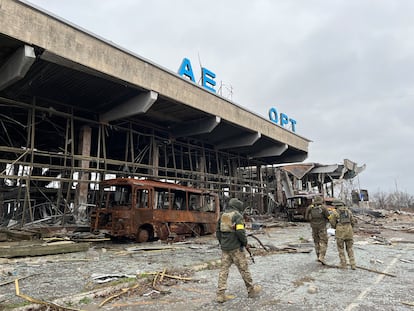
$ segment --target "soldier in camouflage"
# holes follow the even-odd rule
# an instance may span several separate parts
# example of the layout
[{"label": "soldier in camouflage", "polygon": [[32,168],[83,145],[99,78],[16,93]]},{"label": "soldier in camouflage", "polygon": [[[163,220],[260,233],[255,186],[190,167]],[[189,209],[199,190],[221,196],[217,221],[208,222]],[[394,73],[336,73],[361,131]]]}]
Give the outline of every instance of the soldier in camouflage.
[{"label": "soldier in camouflage", "polygon": [[219,242],[222,251],[221,264],[221,268],[219,273],[217,293],[217,302],[224,303],[226,300],[225,292],[227,288],[227,282],[230,266],[235,263],[248,291],[248,297],[251,298],[257,297],[261,289],[259,285],[254,285],[252,279],[248,266],[246,255],[244,249],[248,247],[244,221],[242,214],[244,210],[242,202],[235,198],[229,200],[228,206],[222,214],[221,214],[217,224],[216,236]]},{"label": "soldier in camouflage", "polygon": [[336,242],[340,260],[340,267],[344,269],[347,267],[346,259],[345,254],[345,247],[347,252],[350,263],[352,269],[355,270],[356,267],[354,254],[353,249],[353,228],[356,222],[356,220],[353,215],[351,211],[345,206],[344,202],[338,200],[334,200],[333,203],[336,209],[330,216],[329,220],[332,228],[336,229],[335,232]]},{"label": "soldier in camouflage", "polygon": [[316,254],[317,260],[323,264],[325,264],[325,257],[327,249],[328,243],[328,238],[326,225],[328,222],[329,212],[326,207],[323,203],[323,198],[320,196],[316,196],[314,199],[314,203],[308,206],[305,212],[305,219],[309,221],[312,229],[312,235],[315,247]]}]

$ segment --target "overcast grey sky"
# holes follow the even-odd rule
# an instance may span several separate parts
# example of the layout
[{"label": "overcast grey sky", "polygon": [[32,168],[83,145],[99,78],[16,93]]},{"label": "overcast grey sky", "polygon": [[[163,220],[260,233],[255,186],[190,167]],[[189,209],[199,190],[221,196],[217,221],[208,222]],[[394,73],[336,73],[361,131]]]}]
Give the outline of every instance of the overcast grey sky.
[{"label": "overcast grey sky", "polygon": [[414,195],[413,169],[414,137],[414,17],[414,0],[215,0],[207,1],[191,0],[87,0],[30,0],[29,2],[176,73],[184,57],[190,59],[197,81],[200,77],[198,69],[200,64],[216,74],[216,82],[223,85],[221,95],[267,119],[269,108],[274,107],[297,121],[296,133],[311,140],[307,162],[316,162],[326,164],[342,163],[345,158],[368,166],[355,182],[372,194],[379,191],[393,192],[397,189]]}]

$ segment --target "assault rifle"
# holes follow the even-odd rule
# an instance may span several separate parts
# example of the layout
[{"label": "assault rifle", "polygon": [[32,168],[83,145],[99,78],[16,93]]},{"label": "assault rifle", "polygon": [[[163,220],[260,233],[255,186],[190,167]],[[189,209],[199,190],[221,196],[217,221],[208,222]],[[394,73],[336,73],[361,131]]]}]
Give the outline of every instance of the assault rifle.
[{"label": "assault rifle", "polygon": [[248,245],[247,244],[245,248],[246,250],[249,254],[253,264],[254,262],[255,264],[255,260],[252,253],[250,249],[250,246]]}]

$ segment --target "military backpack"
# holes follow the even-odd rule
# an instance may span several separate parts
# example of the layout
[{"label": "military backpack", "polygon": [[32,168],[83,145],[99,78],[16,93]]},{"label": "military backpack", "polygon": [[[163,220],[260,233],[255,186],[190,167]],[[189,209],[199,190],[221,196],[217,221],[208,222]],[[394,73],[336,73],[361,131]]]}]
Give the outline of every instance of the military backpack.
[{"label": "military backpack", "polygon": [[338,211],[339,216],[338,221],[338,223],[344,224],[351,223],[351,217],[348,209],[346,208],[338,208],[337,213]]}]

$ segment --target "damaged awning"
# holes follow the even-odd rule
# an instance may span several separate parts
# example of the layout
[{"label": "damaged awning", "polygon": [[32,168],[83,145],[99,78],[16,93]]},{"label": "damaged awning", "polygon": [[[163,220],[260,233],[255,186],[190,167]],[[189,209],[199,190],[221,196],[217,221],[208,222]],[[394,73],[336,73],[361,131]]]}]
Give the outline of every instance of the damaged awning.
[{"label": "damaged awning", "polygon": [[329,182],[335,179],[339,180],[344,178],[345,180],[354,178],[366,168],[366,165],[359,166],[354,162],[348,159],[344,159],[343,164],[331,164],[309,163],[303,163],[289,164],[281,166],[282,169],[296,177],[297,179],[302,180],[306,175],[310,179],[314,178],[324,183]]},{"label": "damaged awning", "polygon": [[295,164],[284,166],[283,165],[283,169],[291,174],[300,180],[315,167],[315,164],[313,163],[302,163],[300,164]]}]

